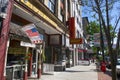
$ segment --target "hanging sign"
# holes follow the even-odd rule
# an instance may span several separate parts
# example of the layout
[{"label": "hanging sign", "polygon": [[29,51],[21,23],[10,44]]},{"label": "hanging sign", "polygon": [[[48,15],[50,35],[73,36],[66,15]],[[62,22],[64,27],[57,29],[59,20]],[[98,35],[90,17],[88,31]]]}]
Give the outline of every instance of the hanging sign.
[{"label": "hanging sign", "polygon": [[81,38],[71,38],[70,40],[70,44],[82,44],[83,43],[83,39]]},{"label": "hanging sign", "polygon": [[31,47],[35,48],[36,46],[37,45],[26,42],[21,41],[20,44],[22,46],[27,47]]},{"label": "hanging sign", "polygon": [[75,38],[75,19],[76,18],[72,17],[70,18],[69,19],[69,27],[70,35],[70,39],[73,38]]}]

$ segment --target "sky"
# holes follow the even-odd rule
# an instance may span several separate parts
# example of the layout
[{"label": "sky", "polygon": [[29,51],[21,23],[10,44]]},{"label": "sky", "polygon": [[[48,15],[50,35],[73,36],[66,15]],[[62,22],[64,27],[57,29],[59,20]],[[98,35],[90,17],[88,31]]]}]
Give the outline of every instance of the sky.
[{"label": "sky", "polygon": [[[117,7],[118,9],[118,5],[120,7],[120,0],[119,1],[119,2],[115,3],[115,4],[112,11],[110,13],[111,17],[110,21],[111,19],[111,21],[110,25],[111,23],[114,27],[116,19],[116,17],[117,19],[119,15],[120,17],[120,8],[118,11]],[[94,14],[86,9],[89,9],[89,7],[82,7],[82,17],[88,17],[90,23],[90,21],[94,21],[97,20],[90,16]],[[116,32],[118,32],[118,28],[120,28],[120,21],[116,30]],[[115,37],[114,41],[114,45],[115,44],[117,39]]]},{"label": "sky", "polygon": [[[114,25],[116,17],[119,15],[120,15],[120,8],[118,11],[117,7],[120,6],[120,0],[118,4],[118,2],[114,5],[113,9],[110,13],[111,16],[112,14],[112,18],[113,20],[111,22],[112,25]],[[87,11],[91,8],[83,6],[82,7],[82,17],[88,17],[89,21],[93,21],[97,19],[95,19],[92,17],[90,17],[94,14],[93,13],[92,11]]]}]

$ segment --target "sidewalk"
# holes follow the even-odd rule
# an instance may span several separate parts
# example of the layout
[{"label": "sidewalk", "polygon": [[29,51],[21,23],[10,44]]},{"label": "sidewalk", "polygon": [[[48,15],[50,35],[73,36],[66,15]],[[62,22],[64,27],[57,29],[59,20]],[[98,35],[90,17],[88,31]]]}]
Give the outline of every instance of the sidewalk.
[{"label": "sidewalk", "polygon": [[[85,66],[79,65],[74,67],[68,68],[67,67],[66,71],[60,72],[54,72],[54,75],[42,75],[41,79],[39,79],[40,80],[98,80],[98,76],[96,68],[96,65],[94,64],[89,65],[91,66]],[[38,79],[27,79],[30,80],[38,80]]]}]

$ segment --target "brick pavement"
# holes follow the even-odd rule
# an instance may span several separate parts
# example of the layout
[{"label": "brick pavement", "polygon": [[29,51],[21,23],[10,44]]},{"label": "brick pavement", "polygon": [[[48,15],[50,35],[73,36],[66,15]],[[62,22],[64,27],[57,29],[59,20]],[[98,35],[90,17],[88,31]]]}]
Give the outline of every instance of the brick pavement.
[{"label": "brick pavement", "polygon": [[112,80],[111,76],[109,71],[108,71],[104,73],[100,71],[98,71],[98,80]]},{"label": "brick pavement", "polygon": [[108,69],[107,68],[105,73],[100,70],[100,66],[98,64],[96,67],[98,75],[98,80],[112,80],[111,75],[111,70]]}]

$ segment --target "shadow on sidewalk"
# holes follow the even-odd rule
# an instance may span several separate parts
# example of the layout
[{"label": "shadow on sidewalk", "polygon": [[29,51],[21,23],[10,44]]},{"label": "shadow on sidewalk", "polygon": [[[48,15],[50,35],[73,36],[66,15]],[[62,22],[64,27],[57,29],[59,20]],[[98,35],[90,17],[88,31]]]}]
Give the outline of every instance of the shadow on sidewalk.
[{"label": "shadow on sidewalk", "polygon": [[111,71],[108,71],[108,70],[104,73],[107,75],[112,76]]},{"label": "shadow on sidewalk", "polygon": [[80,71],[76,70],[67,70],[64,72],[72,72],[70,73],[79,72],[97,72],[97,70],[95,69],[92,69],[88,70],[83,70],[85,71],[79,70]]}]

